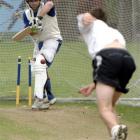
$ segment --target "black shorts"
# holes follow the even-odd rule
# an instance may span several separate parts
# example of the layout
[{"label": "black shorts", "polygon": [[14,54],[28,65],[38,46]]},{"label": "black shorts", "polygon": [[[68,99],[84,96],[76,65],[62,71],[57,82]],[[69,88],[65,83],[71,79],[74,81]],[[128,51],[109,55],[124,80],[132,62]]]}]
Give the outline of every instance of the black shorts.
[{"label": "black shorts", "polygon": [[109,85],[115,88],[117,92],[118,91],[123,93],[127,93],[128,91],[128,89],[126,87],[132,75],[136,68],[135,63],[131,55],[125,50],[124,49],[108,48],[109,49],[104,49],[97,53],[92,63],[93,69],[94,69],[93,74],[95,84],[97,82],[105,83],[103,84]]}]

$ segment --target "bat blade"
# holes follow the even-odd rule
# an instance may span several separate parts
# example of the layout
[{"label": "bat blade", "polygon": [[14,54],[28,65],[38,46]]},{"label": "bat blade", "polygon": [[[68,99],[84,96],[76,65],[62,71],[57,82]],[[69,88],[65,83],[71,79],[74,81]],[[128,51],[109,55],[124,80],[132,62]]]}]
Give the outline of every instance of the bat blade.
[{"label": "bat blade", "polygon": [[24,39],[24,37],[29,35],[31,32],[31,28],[29,27],[27,27],[23,29],[17,33],[12,37],[12,40],[16,41],[20,41],[20,40]]}]

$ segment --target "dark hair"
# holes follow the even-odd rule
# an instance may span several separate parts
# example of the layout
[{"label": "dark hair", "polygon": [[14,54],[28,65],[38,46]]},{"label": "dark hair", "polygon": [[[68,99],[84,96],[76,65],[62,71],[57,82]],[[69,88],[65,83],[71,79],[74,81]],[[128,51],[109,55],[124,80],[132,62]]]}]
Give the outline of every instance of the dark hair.
[{"label": "dark hair", "polygon": [[[31,1],[29,0],[25,0],[27,3]],[[40,1],[41,1],[42,0],[40,0]]]},{"label": "dark hair", "polygon": [[105,12],[100,8],[95,8],[97,9],[92,9],[89,13],[96,18],[105,22],[107,21],[107,18]]}]

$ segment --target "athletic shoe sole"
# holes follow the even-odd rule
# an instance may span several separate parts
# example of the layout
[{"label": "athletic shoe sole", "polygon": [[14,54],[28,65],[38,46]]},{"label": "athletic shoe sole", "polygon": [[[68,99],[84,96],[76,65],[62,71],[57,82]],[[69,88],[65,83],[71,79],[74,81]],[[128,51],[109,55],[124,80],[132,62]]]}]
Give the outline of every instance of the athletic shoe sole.
[{"label": "athletic shoe sole", "polygon": [[126,140],[128,133],[128,131],[127,126],[121,125],[118,132],[118,139],[116,140]]}]

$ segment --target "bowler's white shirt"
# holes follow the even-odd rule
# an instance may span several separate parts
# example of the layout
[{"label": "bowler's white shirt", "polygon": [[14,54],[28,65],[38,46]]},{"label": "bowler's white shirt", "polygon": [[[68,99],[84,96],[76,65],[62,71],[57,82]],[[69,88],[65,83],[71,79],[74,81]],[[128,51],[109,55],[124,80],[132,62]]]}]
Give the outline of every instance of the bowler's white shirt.
[{"label": "bowler's white shirt", "polygon": [[97,20],[99,19],[93,21],[90,25],[86,26],[84,25],[82,21],[83,15],[83,14],[77,16],[78,21],[78,25],[80,32],[82,35],[86,44],[87,44],[89,54],[90,54],[92,58],[94,58],[97,52],[105,48],[105,46],[111,43],[115,40],[118,40],[120,44],[121,43],[125,48],[125,40],[122,34],[117,30],[108,26],[106,23],[100,20]]}]

